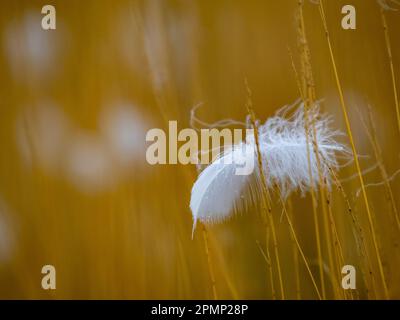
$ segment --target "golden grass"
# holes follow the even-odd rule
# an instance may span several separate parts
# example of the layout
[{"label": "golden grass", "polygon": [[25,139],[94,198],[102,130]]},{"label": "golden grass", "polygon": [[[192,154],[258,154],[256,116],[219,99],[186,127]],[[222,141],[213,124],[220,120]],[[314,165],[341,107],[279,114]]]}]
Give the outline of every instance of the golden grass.
[{"label": "golden grass", "polygon": [[380,276],[381,278],[384,291],[384,295],[387,300],[389,295],[385,276],[382,263],[381,256],[378,246],[376,233],[371,211],[370,206],[365,187],[363,175],[361,169],[359,162],[358,155],[355,145],[352,132],[346,105],[344,98],[343,90],[341,85],[335,60],[327,24],[324,8],[322,0],[319,0],[319,7],[321,18],[327,41],[336,83],[338,91],[343,114],[345,120],[346,128],[354,158],[355,165],[358,173],[359,179],[361,185],[363,197],[367,213],[369,225],[375,252],[378,264]]},{"label": "golden grass", "polygon": [[[75,2],[56,1],[59,30],[48,34],[53,45],[59,40],[60,48],[41,61],[41,68],[33,68],[23,37],[11,42],[6,35],[31,12],[40,13],[41,1],[4,1],[0,15],[0,69],[1,98],[0,139],[3,150],[0,160],[0,225],[7,215],[12,236],[11,255],[7,256],[0,236],[0,298],[63,299],[330,299],[361,299],[400,298],[399,209],[399,180],[390,176],[398,170],[398,130],[400,126],[396,70],[400,57],[400,43],[392,32],[400,28],[398,13],[377,12],[376,2],[356,0],[358,18],[356,32],[340,29],[340,6],[337,2],[321,3],[318,11],[313,4],[296,0],[245,2],[213,1],[93,1],[85,5]],[[191,188],[197,176],[196,167],[191,165],[109,167],[113,183],[103,186],[100,179],[97,192],[86,193],[69,180],[62,168],[69,151],[65,147],[54,170],[45,166],[32,112],[39,110],[45,101],[54,102],[75,129],[99,138],[101,130],[98,120],[103,108],[111,101],[122,100],[131,102],[139,113],[146,116],[152,127],[167,128],[168,120],[177,120],[179,129],[189,127],[190,107],[202,102],[196,116],[210,123],[226,118],[244,121],[247,114],[251,113],[252,127],[256,126],[255,114],[262,123],[278,109],[299,97],[309,106],[319,98],[324,98],[323,109],[334,116],[333,126],[345,130],[354,154],[370,155],[369,159],[354,157],[354,165],[335,171],[331,168],[332,191],[321,178],[302,199],[297,193],[284,200],[276,186],[262,185],[261,205],[253,193],[244,209],[228,221],[217,225],[199,226],[191,240],[192,219],[189,205]],[[41,266],[52,263],[57,269],[57,290],[51,292],[40,289]],[[347,264],[354,265],[357,271],[357,290],[343,290],[341,268]],[[16,123],[22,114],[27,149],[21,148]],[[353,109],[364,104],[371,103],[371,112],[361,108],[366,128],[354,115]],[[315,137],[308,137],[312,143],[308,154],[315,153],[322,165]],[[336,113],[335,100],[338,95],[344,120]],[[252,94],[243,89],[243,76],[248,78]],[[377,170],[367,173],[362,170],[377,162]],[[17,46],[18,55],[9,56],[11,46]],[[357,172],[357,181],[345,179]],[[287,55],[287,47],[297,48],[297,49]]]},{"label": "golden grass", "polygon": [[393,219],[399,231],[400,231],[400,220],[392,188],[390,184],[389,177],[383,162],[382,150],[378,142],[375,123],[374,122],[372,114],[371,108],[372,107],[368,106],[368,113],[369,127],[365,122],[365,121],[361,115],[360,116],[361,121],[365,129],[367,135],[373,148],[374,155],[378,165],[385,187],[389,200],[392,211]]},{"label": "golden grass", "polygon": [[[245,83],[248,95],[248,98],[246,103],[246,107],[250,117],[252,127],[254,130],[254,135],[257,153],[257,160],[261,178],[262,195],[263,209],[262,216],[267,231],[269,226],[271,231],[273,247],[275,258],[281,295],[281,299],[284,300],[285,298],[284,287],[282,277],[281,265],[279,255],[278,243],[277,239],[274,219],[272,213],[271,201],[271,197],[269,191],[266,181],[266,175],[269,173],[264,171],[263,160],[261,155],[259,142],[258,135],[258,129],[256,123],[256,118],[253,110],[251,96],[251,91],[247,82],[247,79],[245,79]],[[268,241],[266,241],[266,246],[268,246]]]},{"label": "golden grass", "polygon": [[392,52],[391,44],[389,35],[389,31],[387,21],[385,15],[384,9],[380,7],[380,12],[382,21],[382,25],[384,30],[385,42],[389,61],[391,77],[393,89],[394,100],[396,112],[397,121],[399,132],[400,134],[400,111],[399,100],[397,92],[396,78],[394,68]]},{"label": "golden grass", "polygon": [[202,226],[202,231],[204,242],[205,249],[207,260],[208,268],[210,277],[212,292],[212,296],[214,300],[217,300],[218,298],[216,287],[216,282],[214,273],[211,261],[211,259],[207,231],[205,226]]}]

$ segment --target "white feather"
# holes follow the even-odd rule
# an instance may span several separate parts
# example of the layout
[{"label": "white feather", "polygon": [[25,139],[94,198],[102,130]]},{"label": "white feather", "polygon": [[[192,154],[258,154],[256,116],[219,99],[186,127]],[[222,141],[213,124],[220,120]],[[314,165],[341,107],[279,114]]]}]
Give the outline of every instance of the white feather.
[{"label": "white feather", "polygon": [[[268,186],[278,185],[280,190],[285,197],[294,191],[298,190],[303,194],[310,189],[311,184],[316,185],[319,181],[317,159],[313,147],[313,130],[310,123],[314,123],[322,176],[329,188],[331,182],[330,169],[338,169],[339,165],[337,160],[340,155],[348,159],[350,154],[346,146],[336,141],[341,132],[330,130],[331,118],[325,115],[321,115],[317,104],[308,110],[307,117],[309,125],[308,136],[308,149],[305,128],[305,120],[304,107],[301,103],[297,110],[291,116],[287,116],[292,107],[285,107],[278,111],[275,116],[267,120],[264,125],[258,127],[260,150],[264,172]],[[250,186],[254,190],[260,187],[260,171],[256,163],[253,176],[257,179],[252,180],[247,176],[236,175],[235,170],[240,157],[252,157],[252,161],[257,162],[256,150],[254,135],[248,135],[246,139],[246,154],[240,147],[231,149],[203,170],[192,188],[190,207],[192,211],[194,222],[193,231],[198,220],[205,223],[218,222],[230,217],[235,208],[241,205],[247,184],[256,181],[254,186]],[[223,160],[228,157],[232,157],[234,161],[226,164]],[[312,180],[310,179],[308,153],[310,157]]]},{"label": "white feather", "polygon": [[[330,126],[332,118],[324,114],[320,114],[318,103],[307,111],[308,133],[308,149],[307,146],[307,138],[305,128],[305,122],[306,120],[303,103],[297,109],[290,117],[287,117],[291,107],[285,107],[278,111],[275,116],[267,120],[266,123],[259,128],[259,135],[260,151],[262,156],[264,171],[269,186],[277,183],[283,195],[287,196],[292,192],[299,189],[303,194],[310,189],[311,185],[316,185],[320,182],[317,158],[313,146],[313,140],[317,142],[322,177],[326,182],[329,188],[331,181],[330,169],[338,169],[339,165],[337,159],[342,156],[348,160],[351,155],[347,147],[336,140],[341,134],[339,131],[332,130]],[[312,180],[310,179],[308,159],[308,154],[310,157],[310,163]],[[250,143],[254,143],[254,138],[250,136]],[[314,129],[316,134],[314,140]]]},{"label": "white feather", "polygon": [[192,195],[190,205],[193,215],[194,222],[193,231],[198,220],[211,223],[220,221],[228,218],[233,210],[237,200],[243,196],[243,189],[249,176],[235,174],[237,167],[242,160],[243,155],[241,147],[235,147],[226,152],[201,172],[192,189]]}]

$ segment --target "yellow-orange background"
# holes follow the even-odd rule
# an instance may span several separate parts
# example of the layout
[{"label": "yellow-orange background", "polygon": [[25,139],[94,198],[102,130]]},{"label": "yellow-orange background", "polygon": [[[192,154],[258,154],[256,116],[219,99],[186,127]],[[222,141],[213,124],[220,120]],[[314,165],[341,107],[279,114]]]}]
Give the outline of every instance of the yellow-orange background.
[{"label": "yellow-orange background", "polygon": [[[203,101],[197,116],[210,123],[224,118],[245,119],[246,77],[253,94],[252,99],[257,117],[263,121],[283,105],[293,102],[299,96],[288,50],[288,46],[298,64],[295,15],[297,0],[271,1],[108,1],[52,1],[57,11],[57,30],[45,31],[40,29],[41,9],[48,1],[8,1],[0,3],[0,146],[0,196],[4,225],[0,248],[0,298],[211,298],[211,284],[202,235],[199,230],[191,241],[192,220],[189,205],[191,187],[197,175],[194,165],[151,166],[144,163],[145,151],[127,166],[111,165],[100,166],[98,177],[81,189],[79,180],[71,180],[64,163],[70,149],[59,150],[58,159],[50,166],[46,165],[46,155],[35,149],[35,115],[49,101],[57,106],[75,132],[95,138],[100,134],[99,119],[104,107],[121,100],[129,103],[150,127],[167,128],[167,120],[177,120],[180,128],[189,127],[190,108]],[[390,73],[379,8],[374,0],[325,1],[329,28],[359,153],[372,156],[360,161],[364,169],[374,164],[373,153],[359,118],[357,107],[365,114],[368,102],[372,108],[386,167],[390,175],[399,168],[399,141]],[[256,244],[263,237],[256,211],[249,210],[222,224],[208,227],[211,264],[215,274],[218,296],[222,298],[271,298],[265,262]],[[324,109],[334,115],[334,125],[345,132],[326,42],[317,6],[306,1],[304,12],[318,97],[325,99]],[[388,207],[382,186],[368,189],[376,217],[385,269],[388,275],[391,297],[400,298],[399,239],[388,230],[393,228],[387,215]],[[311,264],[316,258],[310,199],[294,196],[294,222],[302,245]],[[277,219],[285,285],[290,299],[295,297],[291,242],[286,224]],[[387,12],[395,70],[400,82],[400,12]],[[46,264],[55,265],[57,272],[57,290],[41,290],[41,267]],[[357,30],[341,29],[341,9],[344,4],[353,4],[357,10]],[[348,221],[343,219],[341,227],[348,264],[358,264]],[[301,266],[302,298],[316,298],[307,273]],[[361,198],[354,198],[359,183],[355,180],[344,185],[356,210],[363,207]],[[367,182],[382,181],[378,170],[364,176]],[[351,166],[339,174],[343,178],[355,173]],[[399,180],[392,181],[395,198],[399,193]],[[19,130],[23,131],[26,146],[20,147]],[[334,212],[345,212],[345,206],[338,204]],[[47,135],[54,135],[50,124]],[[40,41],[37,47],[29,41]]]}]

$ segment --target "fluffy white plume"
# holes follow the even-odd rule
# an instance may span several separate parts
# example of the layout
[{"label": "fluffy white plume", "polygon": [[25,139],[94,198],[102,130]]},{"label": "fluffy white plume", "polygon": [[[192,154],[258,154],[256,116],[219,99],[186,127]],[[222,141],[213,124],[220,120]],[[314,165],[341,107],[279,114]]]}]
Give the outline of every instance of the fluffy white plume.
[{"label": "fluffy white plume", "polygon": [[[349,159],[351,155],[347,147],[335,140],[342,134],[338,131],[334,131],[329,127],[332,121],[331,117],[319,113],[319,105],[315,105],[307,111],[308,143],[307,148],[306,120],[303,103],[299,107],[289,118],[287,115],[292,107],[285,107],[278,111],[275,116],[267,120],[266,123],[259,128],[259,140],[264,169],[266,176],[268,185],[278,184],[283,195],[286,196],[295,190],[299,190],[303,193],[307,191],[311,186],[312,182],[315,186],[319,181],[319,176],[316,152],[314,152],[313,141],[317,141],[320,163],[320,168],[322,176],[329,187],[331,179],[330,173],[330,169],[338,169],[338,164],[337,159],[341,157]],[[310,162],[312,181],[310,179],[308,159],[308,153],[310,157]],[[254,143],[254,137],[248,137],[248,143]],[[314,129],[316,135],[314,140]]]},{"label": "fluffy white plume", "polygon": [[[304,105],[300,104],[297,110],[289,116],[292,106],[282,108],[271,118],[258,128],[260,149],[264,172],[268,186],[272,188],[275,183],[284,197],[288,196],[291,192],[298,190],[303,194],[313,185],[319,182],[317,159],[313,146],[314,137],[313,133],[315,129],[320,161],[320,171],[329,188],[331,181],[330,168],[334,170],[340,168],[337,159],[341,157],[349,159],[350,153],[346,146],[336,140],[341,133],[330,128],[331,118],[319,113],[319,108],[317,104],[307,111],[308,135],[308,148],[306,132]],[[197,220],[207,223],[221,221],[231,216],[237,206],[246,201],[245,194],[249,197],[259,194],[260,182],[260,171],[258,166],[254,135],[247,135],[246,142],[223,153],[219,158],[202,171],[192,189],[190,207],[192,211],[195,227]],[[253,177],[237,175],[236,170],[238,163],[243,163],[242,157],[250,157],[249,161],[255,161]],[[310,156],[310,160],[312,179],[310,179],[308,153]],[[246,186],[251,190],[250,195],[246,194]],[[227,158],[233,159],[233,161],[223,161]],[[242,148],[245,143],[246,148]]]}]

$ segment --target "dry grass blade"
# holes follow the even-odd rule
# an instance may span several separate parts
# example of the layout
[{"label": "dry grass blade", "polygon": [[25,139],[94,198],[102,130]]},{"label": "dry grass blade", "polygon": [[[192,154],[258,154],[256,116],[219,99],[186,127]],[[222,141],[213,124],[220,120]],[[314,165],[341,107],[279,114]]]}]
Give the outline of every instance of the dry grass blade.
[{"label": "dry grass blade", "polygon": [[396,78],[395,76],[393,60],[391,45],[390,41],[389,32],[388,26],[383,7],[381,7],[380,11],[381,15],[382,25],[384,30],[385,40],[386,47],[389,61],[393,90],[395,106],[396,111],[397,121],[399,132],[400,134],[400,111],[399,100],[397,90]]},{"label": "dry grass blade", "polygon": [[381,148],[378,142],[376,132],[376,128],[373,120],[371,107],[369,105],[368,108],[369,124],[370,130],[368,127],[360,113],[360,118],[374,151],[375,158],[378,164],[378,167],[381,173],[383,180],[383,184],[385,187],[389,199],[393,214],[393,218],[399,231],[400,231],[400,221],[392,188],[389,180],[389,176],[383,163],[382,152]]},{"label": "dry grass blade", "polygon": [[205,251],[207,259],[207,263],[209,270],[210,277],[212,289],[213,299],[216,300],[218,299],[216,288],[216,284],[214,272],[213,267],[212,269],[211,258],[209,248],[209,244],[207,231],[205,226],[203,224],[202,226],[202,230],[204,243],[205,247]]},{"label": "dry grass blade", "polygon": [[[252,107],[251,96],[251,92],[246,78],[245,83],[248,94],[248,99],[246,104],[247,110],[250,116],[250,120],[253,128],[257,154],[257,159],[260,172],[261,180],[262,194],[263,208],[263,212],[262,216],[264,220],[265,226],[270,225],[271,230],[274,252],[277,268],[282,300],[285,299],[284,289],[279,254],[278,245],[274,220],[272,215],[271,200],[266,180],[266,176],[267,172],[264,172],[263,164],[263,160],[261,155],[259,142],[258,135],[258,130],[255,115]],[[264,213],[267,211],[267,214]]]},{"label": "dry grass blade", "polygon": [[329,33],[326,20],[324,8],[322,0],[319,0],[319,8],[320,14],[328,45],[330,57],[334,73],[336,83],[338,91],[343,114],[345,120],[346,128],[353,154],[356,167],[358,173],[367,214],[370,229],[375,252],[378,264],[380,274],[384,291],[384,295],[387,300],[389,296],[387,285],[380,253],[377,241],[376,232],[368,199],[366,191],[363,177],[361,168],[359,163],[358,154],[355,145],[345,102],[342,88],[337,68],[335,59],[333,54],[333,50]]}]

